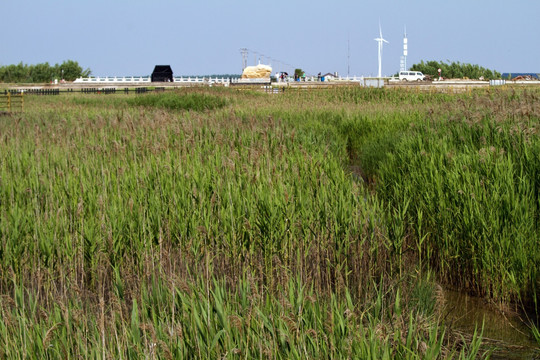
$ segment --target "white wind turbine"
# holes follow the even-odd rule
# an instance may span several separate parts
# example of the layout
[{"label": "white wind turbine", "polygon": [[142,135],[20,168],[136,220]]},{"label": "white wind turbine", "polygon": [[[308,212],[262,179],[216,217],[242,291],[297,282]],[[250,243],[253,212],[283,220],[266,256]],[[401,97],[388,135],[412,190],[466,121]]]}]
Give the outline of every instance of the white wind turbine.
[{"label": "white wind turbine", "polygon": [[374,40],[378,42],[378,78],[382,77],[381,73],[382,71],[382,54],[383,42],[388,43],[390,43],[388,41],[383,38],[382,33],[380,22],[379,23],[379,37],[374,39]]}]

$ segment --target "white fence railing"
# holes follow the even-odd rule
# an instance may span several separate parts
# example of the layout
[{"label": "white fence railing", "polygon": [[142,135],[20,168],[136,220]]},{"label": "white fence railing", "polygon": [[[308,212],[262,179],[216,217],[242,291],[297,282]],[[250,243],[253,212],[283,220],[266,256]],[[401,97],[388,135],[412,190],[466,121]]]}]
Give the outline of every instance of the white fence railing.
[{"label": "white fence railing", "polygon": [[173,78],[173,82],[178,83],[194,83],[209,84],[214,83],[229,84],[229,83],[237,81],[239,79],[220,77],[222,78],[214,77],[215,78],[209,77],[184,77],[180,76],[182,77],[175,77]]},{"label": "white fence railing", "polygon": [[506,80],[502,80],[496,79],[498,80],[490,80],[489,82],[490,86],[501,86],[506,84]]},{"label": "white fence railing", "polygon": [[295,81],[293,77],[286,78],[285,81],[281,81],[281,79],[277,82],[321,82],[324,77],[324,82],[360,82],[364,80],[364,76],[349,76],[345,77],[339,76],[329,76],[325,77],[311,76],[305,76],[307,77],[302,77]]},{"label": "white fence railing", "polygon": [[[134,83],[151,83],[151,78],[147,76],[132,76],[130,77],[99,77],[77,78],[73,83],[107,83],[111,84]],[[220,77],[222,78],[214,77],[206,77],[190,76],[186,77],[180,76],[182,77],[174,77],[172,82],[179,83],[206,84],[218,83],[225,84],[234,83],[239,82],[240,79]]]},{"label": "white fence railing", "polygon": [[[173,83],[196,84],[220,84],[243,83],[252,83],[269,82],[269,79],[248,79],[217,77],[182,76],[178,77],[173,77]],[[114,77],[105,76],[107,77],[98,77],[78,78],[73,82],[78,84],[105,83],[109,84],[136,83],[150,83],[152,79],[148,76]],[[360,82],[364,81],[364,77],[353,76],[349,77],[335,77],[326,77],[324,82],[331,82],[335,81],[342,82]],[[321,82],[321,78],[314,76],[308,76],[299,79],[297,82]],[[295,82],[295,80],[291,77],[283,79],[279,79],[278,83],[289,82]]]},{"label": "white fence railing", "polygon": [[81,78],[77,78],[73,83],[142,83],[150,83],[151,81],[150,77],[146,76],[133,76],[129,77],[97,77]]}]

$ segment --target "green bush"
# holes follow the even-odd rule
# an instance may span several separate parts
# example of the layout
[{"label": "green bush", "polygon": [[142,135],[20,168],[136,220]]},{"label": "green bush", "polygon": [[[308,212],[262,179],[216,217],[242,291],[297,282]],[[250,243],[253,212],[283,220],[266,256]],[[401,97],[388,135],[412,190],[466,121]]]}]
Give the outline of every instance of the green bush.
[{"label": "green bush", "polygon": [[47,62],[34,65],[23,64],[22,62],[16,65],[13,64],[0,67],[0,82],[15,83],[40,83],[49,82],[55,79],[64,79],[68,81],[72,81],[79,77],[85,77],[89,76],[91,72],[90,69],[83,70],[83,69],[76,61],[68,60],[60,64],[51,65]]},{"label": "green bush", "polygon": [[475,64],[472,64],[456,62],[449,63],[433,61],[426,61],[428,62],[421,61],[421,62],[412,66],[409,70],[416,71],[420,71],[426,75],[430,75],[434,77],[438,77],[438,69],[442,69],[441,74],[444,78],[461,78],[478,79],[482,77],[485,79],[500,79],[501,75],[499,72],[488,69]]}]

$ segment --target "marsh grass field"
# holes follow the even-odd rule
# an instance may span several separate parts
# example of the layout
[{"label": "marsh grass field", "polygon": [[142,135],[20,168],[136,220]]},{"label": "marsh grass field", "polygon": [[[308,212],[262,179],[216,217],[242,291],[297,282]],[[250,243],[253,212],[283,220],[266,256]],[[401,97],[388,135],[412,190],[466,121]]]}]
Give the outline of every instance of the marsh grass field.
[{"label": "marsh grass field", "polygon": [[143,358],[266,359],[397,359],[473,358],[490,356],[495,350],[482,341],[482,323],[474,334],[459,334],[446,321],[444,288],[480,297],[505,312],[519,313],[529,323],[531,340],[539,344],[537,295],[540,287],[540,91],[516,88],[480,90],[465,94],[417,93],[396,89],[342,88],[295,90],[273,95],[225,88],[188,89],[149,95],[108,95],[72,94],[50,97],[26,96],[24,114],[0,117],[0,358],[123,359]]}]

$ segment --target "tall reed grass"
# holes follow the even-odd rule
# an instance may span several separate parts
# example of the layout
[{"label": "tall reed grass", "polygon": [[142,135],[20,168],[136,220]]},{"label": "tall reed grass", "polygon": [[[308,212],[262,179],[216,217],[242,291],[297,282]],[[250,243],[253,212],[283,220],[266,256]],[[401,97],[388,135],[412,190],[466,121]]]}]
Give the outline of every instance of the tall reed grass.
[{"label": "tall reed grass", "polygon": [[437,317],[434,292],[419,290],[417,281],[403,281],[416,273],[420,279],[432,269],[438,281],[500,300],[531,303],[538,285],[538,153],[538,121],[537,92],[478,93],[473,95],[409,94],[377,89],[332,89],[319,92],[292,91],[273,96],[222,89],[143,96],[28,98],[26,114],[18,118],[0,118],[0,357],[122,357],[209,358],[220,357],[317,358],[321,357],[402,358],[477,356],[478,337],[469,345],[454,341]]}]

